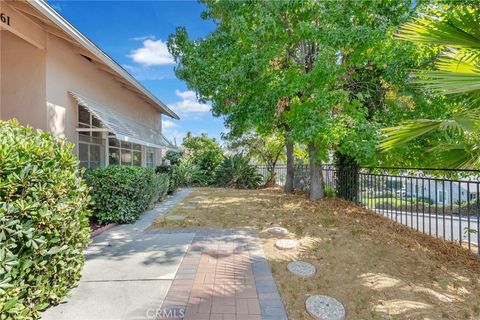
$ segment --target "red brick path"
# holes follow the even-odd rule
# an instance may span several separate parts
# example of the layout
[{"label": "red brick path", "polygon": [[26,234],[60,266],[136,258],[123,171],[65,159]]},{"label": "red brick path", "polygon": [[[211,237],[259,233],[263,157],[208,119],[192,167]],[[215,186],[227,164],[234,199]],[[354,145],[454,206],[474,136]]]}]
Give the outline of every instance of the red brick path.
[{"label": "red brick path", "polygon": [[168,319],[223,320],[229,319],[244,320],[277,319],[286,319],[285,311],[262,250],[258,245],[256,238],[250,231],[238,230],[212,230],[208,232],[198,233],[193,241],[182,262],[160,310],[164,313],[157,316],[158,320]]}]

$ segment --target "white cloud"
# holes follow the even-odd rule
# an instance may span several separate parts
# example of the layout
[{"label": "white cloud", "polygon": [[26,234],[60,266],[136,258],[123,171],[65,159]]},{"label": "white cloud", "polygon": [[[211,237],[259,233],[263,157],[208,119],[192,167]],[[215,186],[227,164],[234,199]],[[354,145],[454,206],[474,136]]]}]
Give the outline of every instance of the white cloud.
[{"label": "white cloud", "polygon": [[175,90],[175,93],[181,100],[171,104],[168,106],[173,110],[181,114],[194,113],[202,113],[210,111],[210,105],[201,103],[198,101],[196,95],[194,91],[185,91]]},{"label": "white cloud", "polygon": [[143,47],[134,50],[130,53],[129,57],[135,62],[144,66],[148,66],[165,65],[174,64],[174,60],[172,55],[168,51],[166,43],[160,40],[147,39],[143,41]]},{"label": "white cloud", "polygon": [[130,40],[139,41],[143,41],[148,39],[149,40],[154,40],[155,38],[155,36],[153,35],[145,35],[147,36],[142,36],[130,38]]},{"label": "white cloud", "polygon": [[162,129],[166,130],[178,127],[178,125],[172,121],[168,120],[162,120]]}]

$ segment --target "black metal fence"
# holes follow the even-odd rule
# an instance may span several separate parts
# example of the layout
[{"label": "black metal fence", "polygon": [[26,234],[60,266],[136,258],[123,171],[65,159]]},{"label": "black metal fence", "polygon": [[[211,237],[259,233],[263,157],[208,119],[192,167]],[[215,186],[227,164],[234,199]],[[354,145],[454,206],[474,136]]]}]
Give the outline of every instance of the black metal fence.
[{"label": "black metal fence", "polygon": [[[409,168],[345,168],[340,170],[331,165],[323,165],[323,177],[326,196],[334,196],[346,199],[395,221],[427,234],[449,241],[457,242],[476,254],[480,254],[479,244],[480,240],[480,170],[468,170]],[[309,179],[309,170],[307,166],[295,166],[295,188],[308,191]],[[275,171],[276,183],[282,186],[285,182],[286,166],[278,166]],[[266,168],[258,167],[259,172],[266,178]]]}]

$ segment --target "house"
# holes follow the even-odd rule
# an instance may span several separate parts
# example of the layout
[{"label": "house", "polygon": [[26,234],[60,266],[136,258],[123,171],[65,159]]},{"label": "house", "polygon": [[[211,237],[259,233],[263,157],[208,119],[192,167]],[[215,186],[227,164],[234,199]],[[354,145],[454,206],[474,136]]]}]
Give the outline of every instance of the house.
[{"label": "house", "polygon": [[118,64],[42,0],[20,1],[0,1],[0,50],[1,54],[0,67],[1,86],[0,99],[0,119],[5,120],[15,118],[23,125],[28,125],[67,139],[75,144],[75,151],[82,167],[97,167],[112,164],[153,167],[160,162],[164,151],[175,148],[162,134],[162,116],[180,119],[177,115],[145,88]]},{"label": "house", "polygon": [[432,203],[440,205],[456,205],[470,201],[473,204],[477,196],[479,185],[476,180],[468,181],[468,179],[464,181],[447,180],[432,178],[406,178],[404,179],[400,178],[402,185],[402,190],[406,195],[408,197],[412,197],[429,199]]}]

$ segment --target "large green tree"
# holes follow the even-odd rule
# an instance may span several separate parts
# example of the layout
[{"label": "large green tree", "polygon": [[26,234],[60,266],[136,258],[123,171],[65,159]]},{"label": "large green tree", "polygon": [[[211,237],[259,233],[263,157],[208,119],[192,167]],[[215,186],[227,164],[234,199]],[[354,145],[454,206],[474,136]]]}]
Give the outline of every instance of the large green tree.
[{"label": "large green tree", "polygon": [[[261,1],[242,2],[234,1],[206,1],[208,9],[204,16],[213,19],[218,28],[204,39],[193,41],[189,39],[185,29],[179,29],[169,40],[169,47],[177,62],[176,74],[198,93],[201,100],[211,101],[214,114],[225,116],[226,124],[235,135],[253,127],[261,133],[269,133],[275,130],[282,130],[287,142],[287,152],[293,154],[293,141],[308,144],[311,156],[312,176],[311,198],[316,199],[323,196],[319,160],[326,157],[328,147],[336,137],[337,119],[332,112],[333,107],[345,100],[346,95],[342,92],[333,90],[338,67],[336,51],[331,48],[321,46],[318,34],[320,27],[319,15],[325,7],[325,3],[314,1],[265,2]],[[291,157],[287,157],[287,165],[292,168]]]}]

